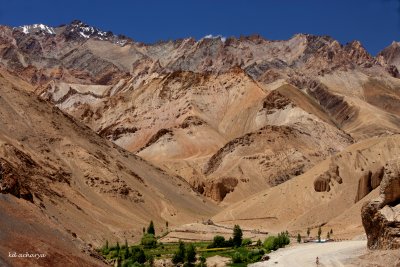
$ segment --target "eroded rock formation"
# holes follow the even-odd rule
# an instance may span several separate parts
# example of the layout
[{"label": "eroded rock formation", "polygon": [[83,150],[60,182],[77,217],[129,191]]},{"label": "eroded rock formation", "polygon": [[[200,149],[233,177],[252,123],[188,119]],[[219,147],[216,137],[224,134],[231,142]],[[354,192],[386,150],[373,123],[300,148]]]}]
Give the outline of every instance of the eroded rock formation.
[{"label": "eroded rock formation", "polygon": [[373,249],[396,249],[400,248],[400,160],[390,162],[385,166],[383,179],[382,179],[379,198],[378,198],[367,203],[362,207],[362,222],[368,238],[368,248]]},{"label": "eroded rock formation", "polygon": [[217,181],[213,181],[208,185],[206,186],[205,191],[205,195],[213,199],[214,200],[219,202],[223,200],[226,196],[226,195],[234,190],[238,183],[237,179],[233,177],[224,177]]},{"label": "eroded rock formation", "polygon": [[333,185],[333,181],[335,181],[340,184],[342,183],[342,178],[340,177],[339,168],[337,165],[331,165],[328,171],[327,171],[316,178],[314,182],[314,190],[317,192],[329,192],[331,189],[331,185]]},{"label": "eroded rock formation", "polygon": [[373,190],[379,186],[382,180],[384,173],[384,168],[382,167],[377,170],[373,171],[369,171],[364,174],[359,180],[358,188],[356,197],[355,202],[357,202],[363,198],[367,195]]}]

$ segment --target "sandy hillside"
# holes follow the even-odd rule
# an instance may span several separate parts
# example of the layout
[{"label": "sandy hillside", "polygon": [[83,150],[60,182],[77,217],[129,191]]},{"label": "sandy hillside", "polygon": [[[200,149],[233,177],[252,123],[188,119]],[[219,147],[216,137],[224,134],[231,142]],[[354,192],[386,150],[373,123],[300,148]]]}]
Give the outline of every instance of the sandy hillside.
[{"label": "sandy hillside", "polygon": [[399,158],[400,139],[399,134],[384,138],[372,138],[350,146],[343,151],[317,165],[304,174],[296,177],[278,186],[266,190],[230,206],[212,218],[217,223],[233,224],[239,223],[244,226],[279,231],[287,229],[296,232],[300,232],[304,234],[308,226],[315,227],[324,224],[323,233],[332,228],[337,235],[351,232],[353,236],[363,233],[361,222],[360,211],[362,203],[371,198],[376,197],[377,193],[372,188],[364,187],[364,179],[370,174],[378,180],[383,166],[389,160]]},{"label": "sandy hillside", "polygon": [[[6,198],[2,197],[1,201],[6,209],[16,205],[12,195],[28,202],[25,206],[44,223],[38,232],[43,231],[50,226],[59,231],[61,236],[69,235],[64,242],[78,242],[83,241],[97,247],[103,244],[107,238],[113,243],[118,239],[122,242],[125,238],[131,241],[136,240],[140,237],[142,229],[151,219],[155,221],[157,232],[161,233],[167,220],[171,226],[194,220],[192,219],[212,216],[218,209],[216,205],[202,198],[181,178],[169,176],[145,161],[103,139],[85,126],[64,114],[59,110],[25,90],[29,85],[2,70],[0,78],[0,119],[0,156],[2,180],[2,194],[8,194]],[[18,219],[11,212],[9,221]],[[33,233],[26,238],[38,238],[37,234]],[[52,239],[41,239],[49,245]],[[20,222],[22,227],[28,222]]]}]

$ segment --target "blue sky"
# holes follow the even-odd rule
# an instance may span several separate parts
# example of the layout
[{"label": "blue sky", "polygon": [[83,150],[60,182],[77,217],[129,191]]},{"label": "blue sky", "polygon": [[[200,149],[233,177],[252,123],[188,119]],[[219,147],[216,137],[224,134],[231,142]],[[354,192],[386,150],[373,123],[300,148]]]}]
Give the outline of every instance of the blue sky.
[{"label": "blue sky", "polygon": [[400,16],[399,12],[400,0],[336,0],[332,1],[322,0],[212,0],[160,0],[126,1],[110,0],[106,1],[72,0],[55,1],[45,0],[30,1],[10,0],[0,0],[0,24],[15,26],[26,24],[41,23],[53,26],[68,23],[74,19],[79,19],[91,25],[96,26],[104,30],[110,30],[117,34],[124,34],[138,41],[149,43],[157,41],[187,37],[193,37],[198,39],[208,34],[230,36],[236,36],[254,34],[259,34],[268,39],[287,39],[296,33],[308,33],[320,35],[329,35],[343,43],[359,39],[371,53],[375,54],[395,40],[400,41]]}]

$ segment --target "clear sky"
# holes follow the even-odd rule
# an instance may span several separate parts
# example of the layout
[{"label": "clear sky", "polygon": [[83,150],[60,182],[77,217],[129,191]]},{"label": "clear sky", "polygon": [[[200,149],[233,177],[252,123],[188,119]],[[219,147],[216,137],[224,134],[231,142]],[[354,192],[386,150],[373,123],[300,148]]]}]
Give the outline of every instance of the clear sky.
[{"label": "clear sky", "polygon": [[124,34],[135,40],[150,43],[160,40],[164,40],[188,37],[200,38],[208,34],[228,36],[236,36],[254,34],[259,34],[268,39],[287,39],[296,33],[309,33],[319,35],[329,35],[343,43],[359,39],[371,53],[375,54],[395,40],[400,41],[400,0],[246,0],[144,0],[140,1],[130,0],[121,1],[115,0],[99,0],[95,1],[83,0],[65,0],[61,1],[51,0],[0,0],[0,24],[15,26],[27,24],[40,23],[55,26],[71,22],[75,18],[104,30],[110,30],[117,34]]}]

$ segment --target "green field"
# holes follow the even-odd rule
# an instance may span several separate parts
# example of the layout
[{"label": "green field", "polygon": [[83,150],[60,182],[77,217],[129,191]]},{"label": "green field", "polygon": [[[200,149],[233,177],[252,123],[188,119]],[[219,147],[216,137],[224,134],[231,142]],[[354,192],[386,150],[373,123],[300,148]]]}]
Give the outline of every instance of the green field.
[{"label": "green field", "polygon": [[[264,253],[260,253],[260,249],[254,247],[224,248],[207,248],[212,242],[194,242],[190,244],[192,244],[195,246],[197,255],[198,258],[202,256],[206,258],[218,255],[223,257],[227,257],[232,259],[235,255],[239,255],[243,259],[244,263],[233,263],[229,266],[247,266],[247,263],[255,262],[259,260]],[[152,257],[155,259],[172,258],[173,254],[178,250],[178,243],[159,243],[156,248],[145,248],[141,245],[128,246],[130,251],[135,248],[143,249],[144,252],[147,258]],[[107,250],[103,248],[104,249],[99,250],[102,254],[107,260],[115,259],[120,257],[122,263],[125,260],[124,256],[125,254],[125,246],[121,246],[118,254],[115,244]],[[145,264],[141,266],[148,266],[148,264]],[[128,266],[133,266],[131,265],[125,265]],[[124,266],[123,264],[120,266]]]},{"label": "green field", "polygon": [[196,242],[186,243],[182,242],[174,243],[165,243],[159,242],[159,237],[156,237],[153,222],[151,221],[146,233],[143,228],[143,235],[139,245],[129,246],[126,241],[124,245],[117,244],[109,246],[108,241],[102,248],[98,250],[103,256],[107,260],[112,263],[117,263],[117,266],[128,267],[153,266],[155,259],[171,259],[174,264],[182,263],[184,267],[189,266],[206,267],[206,259],[217,255],[223,257],[232,259],[230,266],[247,266],[248,263],[253,263],[259,261],[265,253],[284,247],[290,243],[288,232],[282,232],[275,236],[270,236],[262,243],[260,239],[255,242],[249,239],[243,239],[243,233],[238,224],[234,226],[233,236],[227,240],[223,236],[215,235],[212,242]]}]

